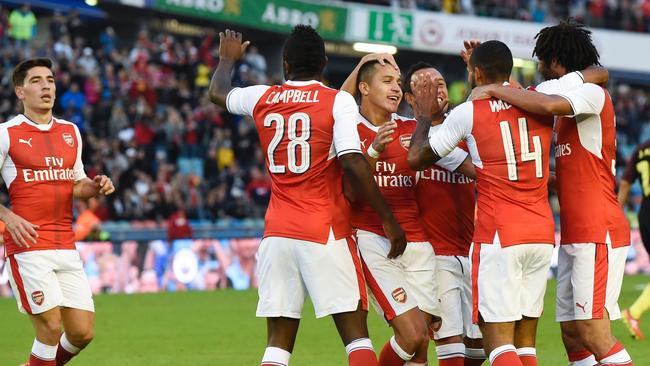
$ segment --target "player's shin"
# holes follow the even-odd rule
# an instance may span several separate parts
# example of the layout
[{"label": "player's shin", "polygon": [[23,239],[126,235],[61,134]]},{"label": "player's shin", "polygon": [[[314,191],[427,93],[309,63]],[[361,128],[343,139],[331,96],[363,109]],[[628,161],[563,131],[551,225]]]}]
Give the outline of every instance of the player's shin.
[{"label": "player's shin", "polygon": [[65,333],[62,333],[60,341],[56,353],[56,366],[61,366],[66,364],[81,351],[81,348],[74,345],[69,341]]},{"label": "player's shin", "polygon": [[379,366],[403,366],[405,363],[413,358],[414,354],[410,354],[404,350],[400,346],[393,335],[388,342],[384,346],[379,356],[379,360],[378,362]]},{"label": "player's shin", "polygon": [[29,359],[29,366],[53,366],[57,365],[55,360],[57,349],[56,345],[53,346],[42,343],[35,338]]},{"label": "player's shin", "polygon": [[450,344],[436,346],[436,352],[439,366],[464,366],[466,346],[462,343],[452,343]]},{"label": "player's shin", "polygon": [[348,360],[349,366],[378,366],[377,359],[371,340],[367,338],[362,338],[353,341],[346,345],[346,351],[348,355]]},{"label": "player's shin", "polygon": [[516,349],[513,345],[509,344],[507,345],[503,345],[496,348],[489,354],[490,365],[495,366],[523,366],[516,352]]},{"label": "player's shin", "polygon": [[602,358],[598,361],[600,365],[607,366],[615,366],[613,365],[622,366],[634,366],[630,356],[624,347],[620,342],[616,342],[616,343],[608,353]]},{"label": "player's shin", "polygon": [[290,357],[291,357],[291,353],[283,349],[276,347],[267,347],[264,354],[261,364],[261,366],[288,366]]}]

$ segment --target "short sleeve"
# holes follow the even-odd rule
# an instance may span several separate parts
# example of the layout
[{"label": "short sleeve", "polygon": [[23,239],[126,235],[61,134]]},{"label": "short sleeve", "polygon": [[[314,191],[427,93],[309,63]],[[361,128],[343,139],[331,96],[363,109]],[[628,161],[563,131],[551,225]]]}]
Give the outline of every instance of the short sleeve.
[{"label": "short sleeve", "polygon": [[471,134],[473,123],[473,103],[469,101],[460,105],[451,111],[439,129],[436,130],[429,138],[429,143],[433,151],[441,158],[450,154],[456,147],[459,143]]},{"label": "short sleeve", "polygon": [[545,94],[556,94],[570,90],[578,87],[584,84],[584,77],[580,71],[576,71],[567,74],[558,79],[554,79],[543,82],[535,87],[535,91]]},{"label": "short sleeve", "polygon": [[73,169],[75,182],[77,182],[87,177],[82,160],[82,152],[83,148],[81,136],[79,131],[76,125],[74,125],[75,134],[77,139],[77,154],[75,162]]},{"label": "short sleeve", "polygon": [[5,161],[8,154],[10,142],[9,137],[8,130],[9,129],[0,127],[0,170],[4,165]]},{"label": "short sleeve", "polygon": [[269,86],[263,85],[257,85],[243,88],[233,88],[228,94],[226,98],[226,106],[228,111],[233,114],[242,115],[253,116],[253,111],[259,100],[266,92],[269,88]]},{"label": "short sleeve", "polygon": [[636,166],[638,160],[639,152],[638,148],[630,157],[626,165],[622,176],[622,180],[624,180],[631,184],[638,178],[638,172]]},{"label": "short sleeve", "polygon": [[605,101],[605,92],[602,87],[590,83],[586,83],[567,92],[558,93],[556,94],[568,100],[571,105],[573,112],[571,117],[586,114],[600,114],[603,108]]},{"label": "short sleeve", "polygon": [[435,164],[443,168],[452,172],[456,171],[458,168],[465,160],[469,154],[464,150],[458,147],[456,147],[451,153],[437,161]]},{"label": "short sleeve", "polygon": [[360,139],[358,134],[357,125],[358,108],[354,99],[350,94],[344,91],[339,91],[336,96],[333,105],[333,116],[334,120],[333,135],[334,148],[338,157],[350,153],[362,153],[360,147]]}]

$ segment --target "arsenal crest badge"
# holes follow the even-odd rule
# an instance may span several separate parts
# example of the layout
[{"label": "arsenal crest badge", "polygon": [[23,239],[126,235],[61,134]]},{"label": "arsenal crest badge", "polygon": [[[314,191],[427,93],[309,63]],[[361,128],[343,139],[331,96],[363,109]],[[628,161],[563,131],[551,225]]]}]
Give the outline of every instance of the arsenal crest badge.
[{"label": "arsenal crest badge", "polygon": [[407,134],[403,135],[400,135],[399,137],[399,141],[402,147],[408,150],[410,146],[410,142],[412,137],[412,134]]},{"label": "arsenal crest badge", "polygon": [[44,294],[43,292],[39,290],[40,291],[34,291],[31,295],[32,299],[35,304],[39,306],[43,304],[44,298]]},{"label": "arsenal crest badge", "polygon": [[64,140],[70,147],[74,147],[74,140],[73,136],[69,133],[63,133],[62,136]]},{"label": "arsenal crest badge", "polygon": [[391,294],[395,301],[396,301],[400,303],[405,303],[405,302],[407,299],[407,295],[405,291],[405,290],[401,287],[394,290],[393,290]]}]

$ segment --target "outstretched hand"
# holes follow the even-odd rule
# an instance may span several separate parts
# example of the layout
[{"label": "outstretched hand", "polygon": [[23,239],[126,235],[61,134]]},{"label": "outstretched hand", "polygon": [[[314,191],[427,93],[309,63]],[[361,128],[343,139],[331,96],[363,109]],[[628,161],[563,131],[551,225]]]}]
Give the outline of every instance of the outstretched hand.
[{"label": "outstretched hand", "polygon": [[482,43],[478,40],[466,40],[462,43],[464,43],[464,48],[465,49],[461,50],[460,55],[465,63],[465,64],[469,64],[469,60],[473,51]]},{"label": "outstretched hand", "polygon": [[245,52],[251,41],[246,41],[242,43],[242,35],[240,32],[236,32],[232,30],[226,29],[225,32],[220,32],[219,35],[220,40],[219,49],[219,57],[222,59],[229,59],[235,61],[239,60]]},{"label": "outstretched hand", "polygon": [[414,102],[412,106],[413,111],[416,118],[432,118],[438,115],[444,111],[448,104],[448,99],[442,97],[438,95],[438,89],[443,81],[441,77],[435,77],[431,74],[427,72],[422,75],[413,75],[411,82],[411,90],[414,97]]}]

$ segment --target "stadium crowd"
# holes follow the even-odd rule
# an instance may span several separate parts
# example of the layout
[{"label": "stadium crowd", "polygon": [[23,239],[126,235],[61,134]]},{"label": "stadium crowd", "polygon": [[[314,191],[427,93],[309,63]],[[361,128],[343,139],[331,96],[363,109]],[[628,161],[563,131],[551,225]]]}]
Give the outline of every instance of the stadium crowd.
[{"label": "stadium crowd", "polygon": [[591,27],[630,31],[635,32],[650,32],[650,0],[579,0],[561,1],[553,0],[549,1],[533,0],[347,0],[361,3],[437,11],[448,13],[467,14],[490,17],[552,23],[570,16]]},{"label": "stadium crowd", "polygon": [[[84,136],[84,159],[90,176],[100,172],[109,172],[117,184],[115,197],[93,204],[93,211],[99,220],[150,220],[162,223],[178,210],[183,210],[190,220],[213,220],[223,218],[259,218],[263,216],[270,194],[270,184],[252,121],[231,115],[210,103],[206,96],[206,90],[217,59],[215,54],[218,43],[213,32],[201,38],[179,37],[165,33],[153,34],[143,28],[134,39],[121,39],[109,25],[101,34],[91,36],[84,32],[85,24],[74,11],[69,14],[55,13],[51,19],[44,39],[28,42],[17,41],[8,31],[0,34],[0,43],[5,45],[0,57],[0,120],[5,121],[20,111],[9,77],[14,65],[26,56],[47,56],[57,61],[58,101],[54,114],[76,123]],[[621,84],[612,89],[618,117],[620,165],[638,142],[650,137],[650,108],[647,89]],[[268,74],[265,57],[251,46],[244,62],[238,65],[235,79],[239,86],[273,82],[279,77]],[[6,204],[9,198],[4,192],[0,200]],[[0,16],[0,24],[8,18]]]}]

